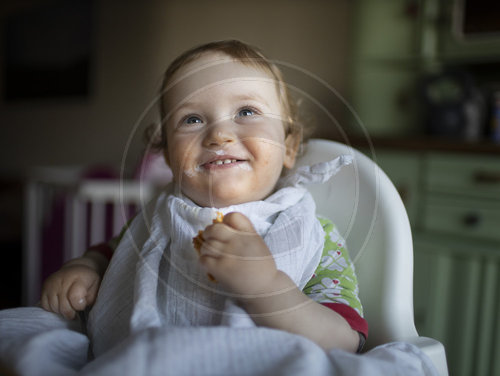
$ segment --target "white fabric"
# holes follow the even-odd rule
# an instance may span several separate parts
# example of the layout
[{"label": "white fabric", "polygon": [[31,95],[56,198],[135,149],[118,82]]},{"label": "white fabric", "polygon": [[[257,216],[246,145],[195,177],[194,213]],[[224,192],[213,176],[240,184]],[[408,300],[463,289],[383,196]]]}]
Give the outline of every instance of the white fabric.
[{"label": "white fabric", "polygon": [[[429,358],[414,345],[396,342],[377,347],[363,355],[357,355],[338,350],[324,351],[313,342],[303,337],[274,329],[253,327],[239,328],[216,325],[225,303],[222,292],[207,290],[205,299],[217,294],[215,310],[205,301],[194,301],[174,292],[187,281],[169,280],[174,260],[182,267],[188,264],[202,286],[209,286],[205,273],[193,266],[192,254],[177,254],[158,252],[171,243],[182,244],[193,234],[183,237],[174,230],[166,240],[162,236],[170,219],[162,214],[169,201],[166,195],[144,210],[146,215],[134,221],[123,242],[131,251],[115,254],[100,291],[97,309],[92,310],[90,328],[95,352],[101,356],[93,360],[87,358],[90,343],[78,321],[67,321],[56,315],[35,307],[0,311],[0,370],[8,369],[16,374],[29,376],[116,375],[162,375],[166,373],[176,375],[357,375],[426,375],[438,375]],[[283,231],[274,231],[273,226],[289,224],[297,213],[290,209],[298,206],[293,203],[282,211],[258,211],[262,215],[250,218],[268,243],[274,244],[269,235]],[[292,267],[300,252],[292,252],[292,257],[273,252],[278,265],[286,269],[299,286],[306,282],[309,271],[309,263],[304,269]],[[214,212],[192,209],[188,203],[181,200],[184,210],[197,212],[196,221],[189,219],[189,228],[195,232],[198,225],[202,228],[211,220]],[[289,235],[297,246],[296,236],[312,241],[299,230],[298,234],[286,232],[282,240],[286,244]],[[309,200],[309,195],[296,196],[297,201]],[[314,264],[315,252],[310,252],[310,265]],[[172,315],[167,324],[163,325],[167,313]],[[167,303],[162,296],[168,296],[172,300]],[[178,310],[167,311],[178,304]],[[177,201],[172,198],[171,205],[177,205]],[[191,275],[182,276],[188,281]],[[192,319],[198,326],[190,325]],[[255,211],[245,212],[251,216]],[[235,210],[228,207],[225,212]],[[329,165],[334,167],[338,161]]]},{"label": "white fabric", "polygon": [[293,174],[288,175],[279,182],[279,186],[294,186],[305,185],[315,183],[323,183],[327,181],[340,170],[343,166],[351,164],[353,160],[352,156],[348,155],[340,155],[340,156],[330,161],[322,162],[309,166],[301,166],[296,169]]},{"label": "white fabric", "polygon": [[[221,286],[209,280],[205,271],[200,267],[197,254],[192,245],[193,236],[210,224],[218,211],[224,214],[236,211],[246,215],[269,248],[279,269],[284,271],[301,290],[310,279],[320,261],[324,238],[323,230],[316,217],[314,200],[302,185],[307,182],[308,169],[311,182],[317,180],[316,166],[302,167],[299,180],[288,179],[288,183],[263,201],[250,202],[219,209],[199,207],[187,198],[166,191],[132,223],[130,230],[117,248],[101,285],[97,301],[91,312],[89,320],[89,334],[92,341],[94,354],[98,356],[132,333],[136,333],[149,327],[206,325],[228,325],[236,327],[252,327],[254,323],[244,310],[235,305]],[[321,174],[323,179],[330,178],[344,165],[350,163],[349,159],[339,157],[327,163],[322,163]]]},{"label": "white fabric", "polygon": [[88,338],[74,329],[77,322],[69,322],[39,308],[18,308],[0,311],[0,364],[21,376],[69,376],[78,375],[98,376],[119,375],[124,376],[151,375],[250,375],[254,376],[275,375],[299,376],[304,375],[327,376],[389,376],[394,375],[417,376],[436,376],[437,372],[429,358],[414,345],[398,342],[381,345],[362,355],[353,354],[340,350],[323,351],[319,346],[303,337],[281,331],[265,328],[231,328],[223,326],[203,327],[173,327],[149,328],[131,336],[117,346],[93,361],[87,361]]},{"label": "white fabric", "polygon": [[3,366],[15,372],[16,375],[51,376],[64,376],[76,374],[76,370],[82,368],[88,361],[88,352],[89,340],[85,335],[79,332],[80,324],[78,320],[71,321],[65,320],[60,316],[37,307],[27,307],[0,311],[0,370],[4,371]]}]

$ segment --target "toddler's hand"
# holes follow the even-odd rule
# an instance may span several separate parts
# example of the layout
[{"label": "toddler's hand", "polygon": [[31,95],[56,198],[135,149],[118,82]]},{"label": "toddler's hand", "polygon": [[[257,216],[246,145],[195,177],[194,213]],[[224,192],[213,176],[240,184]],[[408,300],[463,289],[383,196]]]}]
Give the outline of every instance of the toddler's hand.
[{"label": "toddler's hand", "polygon": [[259,296],[271,290],[272,284],[278,273],[275,262],[265,242],[256,232],[253,226],[247,217],[240,213],[230,213],[225,215],[222,223],[216,223],[207,227],[203,233],[204,240],[201,249],[200,261],[210,274],[232,292],[241,296],[241,299]]},{"label": "toddler's hand", "polygon": [[95,269],[86,263],[83,258],[77,258],[67,263],[59,270],[48,277],[43,284],[41,299],[40,304],[45,310],[60,314],[69,320],[75,318],[75,312],[84,310],[87,306],[92,305],[95,301],[100,283],[101,277]]}]

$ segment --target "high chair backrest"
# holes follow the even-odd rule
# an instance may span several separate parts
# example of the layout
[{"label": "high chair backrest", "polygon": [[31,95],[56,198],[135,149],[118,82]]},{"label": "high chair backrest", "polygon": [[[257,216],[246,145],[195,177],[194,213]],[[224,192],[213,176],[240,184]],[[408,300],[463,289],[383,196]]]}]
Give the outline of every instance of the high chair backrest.
[{"label": "high chair backrest", "polygon": [[336,224],[344,237],[356,269],[360,290],[360,296],[364,309],[364,314],[369,324],[368,348],[384,343],[418,336],[414,325],[413,306],[413,252],[410,225],[404,205],[394,185],[376,163],[356,149],[340,143],[332,141],[313,139],[306,146],[304,155],[298,160],[298,165],[306,165],[326,161],[343,154],[353,156],[353,164],[345,167],[327,183],[308,186],[317,204],[317,213],[330,219]]}]

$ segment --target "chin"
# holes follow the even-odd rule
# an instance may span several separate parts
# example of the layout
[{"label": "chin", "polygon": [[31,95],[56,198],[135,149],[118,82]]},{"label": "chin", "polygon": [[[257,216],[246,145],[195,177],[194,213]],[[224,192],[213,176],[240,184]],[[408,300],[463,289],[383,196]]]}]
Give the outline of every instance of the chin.
[{"label": "chin", "polygon": [[213,189],[210,196],[201,194],[200,193],[191,195],[187,192],[184,193],[192,200],[200,206],[204,207],[208,207],[221,208],[253,201],[257,201],[262,199],[267,195],[261,195],[257,194],[251,195],[246,194],[241,194],[240,190],[232,189],[228,189],[228,187],[213,187],[216,189]]},{"label": "chin", "polygon": [[199,196],[186,194],[186,196],[192,200],[195,203],[201,207],[206,207],[221,208],[242,203],[242,200],[235,197],[223,197],[212,195],[212,197],[204,196]]},{"label": "chin", "polygon": [[222,208],[234,205],[237,205],[247,201],[243,201],[240,199],[235,198],[233,199],[215,199],[207,205],[216,208]]},{"label": "chin", "polygon": [[248,197],[240,194],[236,191],[232,190],[228,190],[223,188],[224,189],[214,189],[211,193],[211,197],[206,197],[205,202],[209,203],[209,205],[215,207],[220,208],[238,204],[248,201]]}]

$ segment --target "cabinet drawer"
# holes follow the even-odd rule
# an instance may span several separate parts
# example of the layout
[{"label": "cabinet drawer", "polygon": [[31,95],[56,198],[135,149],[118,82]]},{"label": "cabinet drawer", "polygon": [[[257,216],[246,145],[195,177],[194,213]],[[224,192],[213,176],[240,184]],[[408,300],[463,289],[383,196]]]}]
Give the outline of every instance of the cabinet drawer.
[{"label": "cabinet drawer", "polygon": [[435,195],[428,198],[425,203],[422,225],[425,230],[443,232],[463,236],[500,241],[500,203],[490,203],[485,201],[469,199],[457,200],[452,199]]},{"label": "cabinet drawer", "polygon": [[427,170],[425,182],[426,191],[437,192],[451,192],[472,197],[491,198],[500,200],[500,158],[491,156],[441,155],[443,154],[430,154],[427,159]]}]

